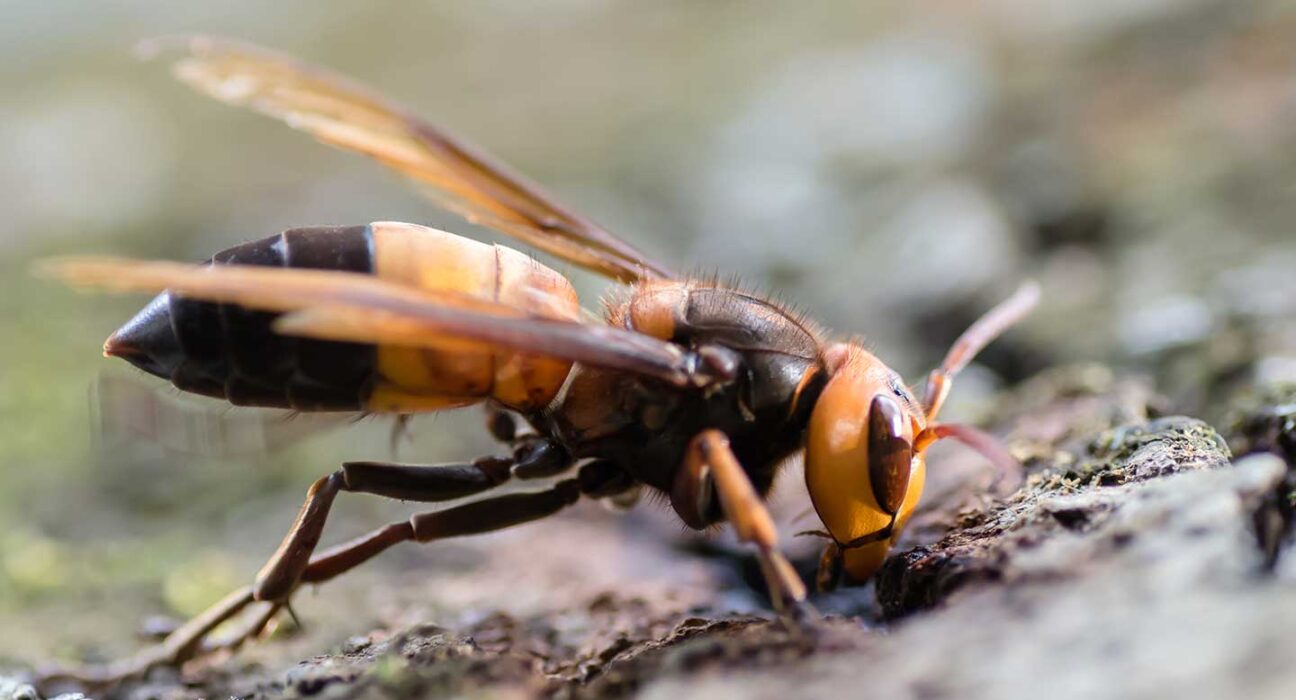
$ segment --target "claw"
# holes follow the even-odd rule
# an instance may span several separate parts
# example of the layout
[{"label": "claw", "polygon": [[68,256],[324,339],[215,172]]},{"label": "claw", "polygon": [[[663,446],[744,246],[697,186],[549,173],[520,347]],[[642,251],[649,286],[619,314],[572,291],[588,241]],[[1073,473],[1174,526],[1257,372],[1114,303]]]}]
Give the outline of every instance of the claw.
[{"label": "claw", "polygon": [[822,618],[818,612],[811,604],[804,600],[788,600],[782,605],[778,619],[780,624],[790,637],[805,647],[806,651],[812,650],[817,644],[820,637],[820,622]]},{"label": "claw", "polygon": [[143,678],[156,668],[164,666],[176,667],[219,651],[236,649],[248,640],[259,636],[279,610],[286,606],[286,601],[271,603],[248,623],[224,639],[212,640],[211,635],[219,627],[242,613],[253,601],[251,587],[245,587],[235,591],[167,636],[165,640],[130,657],[109,664],[80,666],[70,668],[54,666],[37,670],[35,685],[42,690],[61,685],[75,684],[90,690],[109,689],[126,681]]},{"label": "claw", "polygon": [[292,606],[291,605],[290,601],[285,601],[282,606],[284,610],[286,610],[289,616],[298,630],[305,630],[304,625]]}]

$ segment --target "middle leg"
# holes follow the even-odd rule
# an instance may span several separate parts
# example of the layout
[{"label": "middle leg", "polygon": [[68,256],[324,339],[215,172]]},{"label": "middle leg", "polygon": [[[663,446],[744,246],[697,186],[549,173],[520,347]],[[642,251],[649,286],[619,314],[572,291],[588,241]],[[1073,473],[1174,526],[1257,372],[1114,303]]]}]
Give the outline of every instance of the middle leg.
[{"label": "middle leg", "polygon": [[[483,458],[468,464],[430,465],[405,465],[370,462],[352,462],[313,483],[289,533],[250,586],[244,586],[167,636],[161,643],[131,658],[105,666],[47,670],[39,675],[45,680],[73,679],[96,686],[107,686],[127,678],[142,676],[156,666],[180,664],[221,649],[233,649],[262,632],[301,583],[323,581],[367,559],[395,543],[411,539],[423,541],[502,528],[546,516],[577,500],[585,482],[595,483],[597,474],[582,469],[581,478],[564,481],[543,492],[507,495],[413,517],[408,522],[394,524],[312,558],[332,504],[339,491],[375,494],[398,499],[425,502],[447,501],[487,491],[504,482],[539,454],[546,466],[516,474],[520,478],[537,471],[552,472],[552,452],[532,445],[513,458]],[[260,601],[264,607],[230,637],[218,641],[211,639],[214,631]]]},{"label": "middle leg", "polygon": [[315,555],[304,570],[299,582],[315,584],[329,580],[363,563],[396,544],[408,541],[423,543],[454,537],[486,533],[541,519],[553,514],[574,503],[582,496],[604,498],[634,486],[621,469],[607,462],[593,461],[582,466],[575,477],[557,482],[548,490],[504,495],[468,503],[444,510],[414,515],[406,521],[396,522],[351,541],[337,545]]},{"label": "middle leg", "polygon": [[376,462],[353,462],[344,464],[341,469],[316,481],[310,488],[292,526],[276,551],[257,574],[252,589],[255,600],[272,602],[286,599],[296,587],[318,543],[333,502],[339,492],[366,493],[396,499],[423,502],[441,502],[473,495],[496,487],[509,479],[516,464],[514,460],[488,457],[466,464],[426,465],[405,465]]}]

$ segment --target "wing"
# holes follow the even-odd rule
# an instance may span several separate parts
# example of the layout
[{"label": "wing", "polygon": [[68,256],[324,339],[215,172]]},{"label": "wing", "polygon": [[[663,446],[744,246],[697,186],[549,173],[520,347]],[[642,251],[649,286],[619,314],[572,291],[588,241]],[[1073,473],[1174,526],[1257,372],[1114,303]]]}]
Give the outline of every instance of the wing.
[{"label": "wing", "polygon": [[213,400],[184,397],[130,377],[106,373],[100,375],[92,389],[91,409],[100,439],[106,444],[134,444],[141,439],[172,453],[206,457],[245,457],[274,451],[318,433],[356,421],[361,414],[329,413],[298,413],[286,410],[245,408],[235,411]]},{"label": "wing", "polygon": [[194,298],[289,314],[278,320],[275,329],[287,334],[366,343],[442,348],[469,345],[561,358],[587,365],[653,377],[680,387],[703,387],[723,377],[712,376],[696,354],[680,346],[628,330],[576,321],[527,315],[511,307],[454,293],[430,292],[351,272],[235,265],[205,266],[108,258],[81,258],[45,262],[37,271],[77,286],[120,291],[170,291]]},{"label": "wing", "polygon": [[173,65],[176,76],[192,87],[226,103],[244,106],[281,120],[327,144],[364,154],[414,180],[433,200],[470,221],[497,230],[575,264],[624,281],[670,277],[666,269],[647,260],[639,251],[588,219],[559,204],[536,185],[497,162],[473,146],[411,115],[406,109],[373,94],[341,76],[264,49],[232,41],[199,36],[179,39],[166,39],[141,45],[141,53],[152,55],[161,46],[179,43],[187,54]]}]

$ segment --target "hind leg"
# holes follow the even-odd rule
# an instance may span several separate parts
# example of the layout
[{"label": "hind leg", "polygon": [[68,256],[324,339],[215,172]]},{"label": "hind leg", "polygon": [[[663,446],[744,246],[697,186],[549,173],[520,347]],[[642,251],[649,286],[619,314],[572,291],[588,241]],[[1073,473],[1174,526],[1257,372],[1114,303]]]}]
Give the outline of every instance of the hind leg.
[{"label": "hind leg", "polygon": [[[508,480],[514,470],[529,464],[525,460],[486,458],[467,464],[437,465],[401,465],[371,462],[351,463],[313,483],[290,531],[251,585],[237,590],[178,629],[158,645],[120,662],[98,667],[48,670],[40,674],[44,682],[71,680],[100,686],[139,676],[160,665],[179,665],[212,651],[236,648],[248,639],[259,636],[301,583],[322,581],[348,569],[402,540],[429,541],[446,537],[481,533],[544,517],[575,501],[587,481],[591,493],[611,478],[608,466],[599,464],[597,470],[582,469],[580,478],[563,481],[546,491],[501,496],[413,517],[312,557],[333,501],[340,491],[375,494],[396,499],[429,502],[452,500],[488,490]],[[257,604],[262,609],[231,636],[215,640],[211,633]]]}]

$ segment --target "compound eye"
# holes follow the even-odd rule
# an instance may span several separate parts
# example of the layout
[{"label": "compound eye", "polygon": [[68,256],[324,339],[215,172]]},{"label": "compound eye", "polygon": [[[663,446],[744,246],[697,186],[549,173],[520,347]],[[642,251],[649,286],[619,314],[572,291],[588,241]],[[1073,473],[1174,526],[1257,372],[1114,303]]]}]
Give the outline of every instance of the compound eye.
[{"label": "compound eye", "polygon": [[908,436],[906,416],[895,399],[885,394],[879,394],[871,401],[868,425],[868,460],[869,478],[875,499],[884,512],[894,516],[899,510],[906,495],[910,477],[913,454],[912,446]]}]

